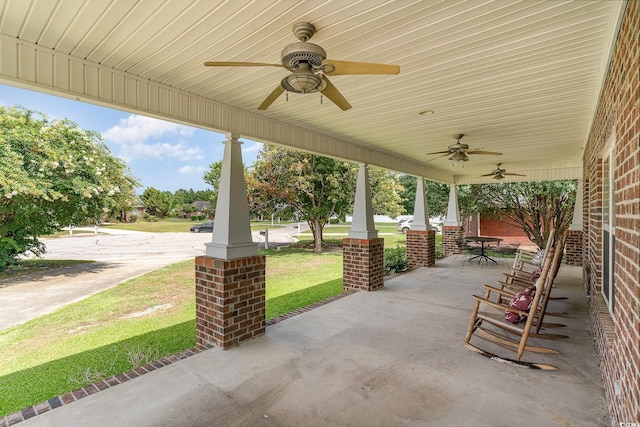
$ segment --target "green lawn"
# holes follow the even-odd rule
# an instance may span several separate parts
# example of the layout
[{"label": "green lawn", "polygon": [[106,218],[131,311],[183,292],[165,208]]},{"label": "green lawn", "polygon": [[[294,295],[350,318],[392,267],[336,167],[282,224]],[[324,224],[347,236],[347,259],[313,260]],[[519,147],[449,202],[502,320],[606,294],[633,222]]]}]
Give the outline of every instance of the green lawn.
[{"label": "green lawn", "polygon": [[[5,415],[94,382],[99,378],[113,375],[195,346],[194,260],[189,260],[160,269],[107,290],[81,301],[64,307],[53,313],[0,332],[0,361],[0,416]],[[310,240],[301,241],[298,247],[259,251],[267,256],[266,287],[266,318],[270,319],[341,293],[342,289],[342,251],[336,250],[315,254],[310,247]],[[405,236],[399,232],[384,236],[386,248],[405,244]],[[343,240],[340,236],[327,237],[328,248]]]},{"label": "green lawn", "polygon": [[[193,347],[195,343],[194,261],[190,260],[166,267],[102,292],[77,303],[71,304],[53,313],[0,332],[0,405],[0,416],[7,414],[94,382],[99,378],[117,374],[156,359]],[[340,251],[315,254],[306,248],[260,251],[267,255],[266,287],[267,295],[266,310],[268,319],[341,293],[342,289],[342,259]]]}]

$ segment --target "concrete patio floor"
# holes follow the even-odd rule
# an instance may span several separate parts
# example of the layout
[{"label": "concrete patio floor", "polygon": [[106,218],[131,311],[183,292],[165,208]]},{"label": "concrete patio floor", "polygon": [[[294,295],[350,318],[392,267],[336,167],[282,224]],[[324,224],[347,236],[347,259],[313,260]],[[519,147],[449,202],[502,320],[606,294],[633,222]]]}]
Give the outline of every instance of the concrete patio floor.
[{"label": "concrete patio floor", "polygon": [[[439,261],[435,268],[423,268],[386,280],[384,289],[374,292],[359,292],[267,327],[266,335],[229,350],[211,349],[103,391],[22,422],[20,426],[420,426],[601,426],[610,424],[595,350],[588,328],[588,315],[581,279],[581,268],[562,265],[552,294],[570,299],[550,301],[550,312],[569,312],[569,318],[547,318],[567,325],[562,331],[570,339],[545,343],[561,351],[558,355],[542,355],[526,352],[523,360],[553,364],[559,368],[555,371],[541,371],[500,363],[475,354],[462,345],[473,305],[471,293],[482,293],[482,283],[495,283],[508,268],[503,264],[496,266],[462,265],[453,256]],[[479,338],[473,338],[476,345],[512,358],[513,353],[490,345]]]}]

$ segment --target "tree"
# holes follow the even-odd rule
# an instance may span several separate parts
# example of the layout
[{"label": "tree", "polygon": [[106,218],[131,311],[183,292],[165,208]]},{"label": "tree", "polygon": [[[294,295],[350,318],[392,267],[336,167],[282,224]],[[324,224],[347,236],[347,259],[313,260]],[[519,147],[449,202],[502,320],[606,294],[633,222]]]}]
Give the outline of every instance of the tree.
[{"label": "tree", "polygon": [[475,187],[472,191],[482,213],[488,216],[499,217],[521,228],[530,240],[540,247],[544,247],[551,229],[555,229],[555,238],[557,242],[571,224],[576,196],[577,181],[570,180],[562,181],[544,181],[495,184],[487,184]]},{"label": "tree", "polygon": [[149,214],[156,216],[160,218],[164,218],[171,208],[171,204],[172,194],[167,191],[162,191],[152,187],[147,187],[140,197],[145,206],[145,210],[149,212]]},{"label": "tree", "polygon": [[[443,184],[428,180],[425,180],[425,189],[428,211],[431,216],[444,216],[447,212],[449,192],[449,185]],[[400,175],[399,181],[404,190],[400,194],[402,201],[401,203],[404,209],[402,213],[412,215],[414,211],[416,193],[417,179],[415,176],[407,175]]]},{"label": "tree", "polygon": [[372,206],[375,214],[380,215],[386,215],[394,219],[403,212],[402,199],[401,194],[404,188],[400,182],[398,174],[379,168],[369,167],[369,180],[372,191]]},{"label": "tree", "polygon": [[[357,175],[357,165],[350,163],[316,155],[269,145],[265,145],[259,155],[247,180],[250,208],[252,212],[272,212],[279,207],[290,209],[302,220],[308,223],[314,238],[314,251],[322,252],[323,229],[332,217],[344,218],[348,214],[352,213]],[[389,193],[397,193],[402,189],[395,175],[372,167],[370,180],[373,197],[374,210],[378,213],[396,216],[401,210],[399,196]]]},{"label": "tree", "polygon": [[203,176],[203,180],[212,187],[211,194],[209,199],[199,199],[202,200],[207,200],[211,201],[215,209],[217,203],[217,199],[219,190],[219,183],[221,175],[222,167],[222,161],[218,161],[209,165],[209,169]]},{"label": "tree", "polygon": [[19,255],[29,252],[39,255],[45,252],[45,247],[38,237],[57,231],[64,225],[99,220],[111,212],[134,202],[134,187],[138,185],[125,164],[113,156],[97,133],[81,129],[74,123],[66,119],[50,121],[42,114],[19,107],[0,108],[0,269],[18,261]]}]

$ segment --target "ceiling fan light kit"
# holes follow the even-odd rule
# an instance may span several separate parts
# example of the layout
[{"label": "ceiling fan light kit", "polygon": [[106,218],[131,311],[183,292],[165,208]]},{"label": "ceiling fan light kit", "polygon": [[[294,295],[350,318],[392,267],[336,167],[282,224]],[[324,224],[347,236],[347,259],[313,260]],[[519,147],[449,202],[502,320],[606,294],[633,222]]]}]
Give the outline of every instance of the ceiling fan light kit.
[{"label": "ceiling fan light kit", "polygon": [[299,69],[297,69],[291,74],[286,77],[281,81],[281,85],[289,92],[302,93],[312,93],[320,91],[324,89],[326,85],[321,76],[319,76],[311,71],[308,67],[305,67],[306,64],[301,64]]},{"label": "ceiling fan light kit", "polygon": [[459,152],[455,152],[449,159],[450,160],[459,162],[460,161],[468,161],[469,159],[467,155],[463,152],[461,151],[457,151]]},{"label": "ceiling fan light kit", "polygon": [[312,23],[302,22],[293,25],[293,33],[300,41],[285,46],[281,53],[281,64],[275,64],[244,62],[205,62],[204,66],[273,66],[286,68],[292,73],[283,79],[278,87],[271,92],[258,108],[260,110],[266,110],[284,91],[304,94],[320,92],[344,111],[352,108],[350,104],[329,80],[326,75],[382,74],[399,74],[399,66],[393,65],[333,60],[327,59],[326,51],[321,47],[307,41],[315,34],[316,28]]}]

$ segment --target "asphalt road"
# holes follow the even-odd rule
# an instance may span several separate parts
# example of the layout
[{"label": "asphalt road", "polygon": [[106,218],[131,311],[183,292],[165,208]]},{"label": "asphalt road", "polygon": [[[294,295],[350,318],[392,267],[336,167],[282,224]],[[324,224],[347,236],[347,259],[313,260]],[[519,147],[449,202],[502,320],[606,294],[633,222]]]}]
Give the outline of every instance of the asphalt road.
[{"label": "asphalt road", "polygon": [[[194,258],[205,253],[205,244],[211,240],[212,233],[147,233],[112,230],[108,230],[110,234],[101,234],[108,231],[104,228],[100,234],[78,234],[71,236],[54,239],[42,239],[48,248],[44,259],[69,260],[90,260],[95,262],[39,273],[28,277],[9,280],[0,280],[0,330],[13,326],[54,311],[62,306],[85,298],[103,290],[162,267],[181,261]],[[288,244],[294,241],[297,229],[289,226],[269,231],[269,246]],[[264,237],[255,231],[253,239],[259,247],[264,247]]]}]

